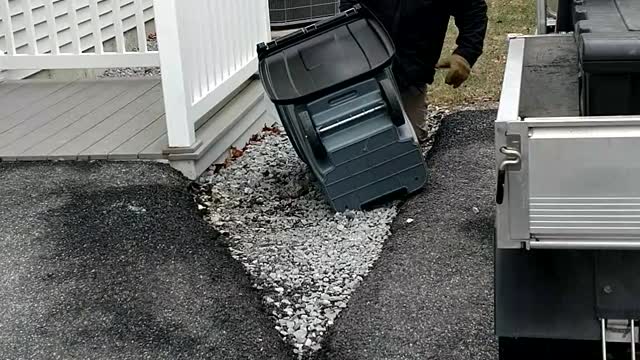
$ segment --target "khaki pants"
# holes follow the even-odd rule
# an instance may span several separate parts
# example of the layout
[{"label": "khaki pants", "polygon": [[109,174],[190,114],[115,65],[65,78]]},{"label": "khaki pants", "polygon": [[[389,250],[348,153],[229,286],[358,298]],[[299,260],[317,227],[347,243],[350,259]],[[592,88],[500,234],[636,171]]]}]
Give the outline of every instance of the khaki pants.
[{"label": "khaki pants", "polygon": [[411,87],[407,89],[401,90],[401,97],[405,111],[415,131],[418,138],[421,142],[425,140],[428,134],[427,130],[425,129],[427,113],[427,109],[426,86],[422,92],[416,87]]}]

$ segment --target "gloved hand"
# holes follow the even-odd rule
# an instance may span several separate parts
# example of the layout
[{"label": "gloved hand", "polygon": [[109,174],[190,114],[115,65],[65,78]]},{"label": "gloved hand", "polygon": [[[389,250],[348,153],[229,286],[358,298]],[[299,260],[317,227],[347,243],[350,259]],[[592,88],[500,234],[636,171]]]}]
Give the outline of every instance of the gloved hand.
[{"label": "gloved hand", "polygon": [[441,60],[436,66],[436,68],[441,69],[449,69],[445,80],[446,84],[451,85],[455,88],[459,87],[467,80],[469,76],[471,71],[471,67],[468,61],[463,57],[457,54],[452,54],[449,58],[445,60]]}]

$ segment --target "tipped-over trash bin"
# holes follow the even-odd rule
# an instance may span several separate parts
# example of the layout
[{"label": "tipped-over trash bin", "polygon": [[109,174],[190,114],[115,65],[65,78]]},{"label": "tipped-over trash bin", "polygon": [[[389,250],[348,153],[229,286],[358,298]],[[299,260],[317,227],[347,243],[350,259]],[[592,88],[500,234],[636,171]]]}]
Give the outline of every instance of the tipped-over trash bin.
[{"label": "tipped-over trash bin", "polygon": [[286,132],[298,155],[310,168],[334,210],[358,209],[400,193],[411,193],[422,188],[426,181],[427,171],[414,131],[404,112],[391,70],[395,50],[389,36],[380,23],[364,8],[358,6],[346,12],[271,42],[258,45],[260,76],[266,92],[276,107]]}]

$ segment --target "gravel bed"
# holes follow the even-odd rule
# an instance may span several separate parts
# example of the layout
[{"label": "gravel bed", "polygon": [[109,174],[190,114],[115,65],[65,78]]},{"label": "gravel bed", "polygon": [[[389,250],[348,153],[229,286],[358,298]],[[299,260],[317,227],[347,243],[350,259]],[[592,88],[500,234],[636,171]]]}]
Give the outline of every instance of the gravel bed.
[{"label": "gravel bed", "polygon": [[[113,68],[105,70],[104,73],[99,76],[101,78],[115,78],[138,77],[159,77],[161,74],[160,67],[129,67],[127,68]],[[148,51],[158,51],[158,45],[157,40],[154,35],[150,35],[150,36],[147,40]],[[137,51],[137,49],[132,49],[133,52]]]},{"label": "gravel bed", "polygon": [[212,169],[199,180],[198,201],[208,221],[226,236],[233,256],[243,264],[252,277],[256,288],[264,290],[264,301],[276,322],[275,326],[285,341],[294,346],[294,351],[302,358],[320,349],[323,337],[342,309],[346,308],[350,297],[379,256],[383,244],[390,234],[390,226],[397,213],[395,204],[365,212],[357,211],[333,213],[311,180],[305,165],[298,158],[284,133],[274,127],[252,141],[241,156],[219,171]]}]

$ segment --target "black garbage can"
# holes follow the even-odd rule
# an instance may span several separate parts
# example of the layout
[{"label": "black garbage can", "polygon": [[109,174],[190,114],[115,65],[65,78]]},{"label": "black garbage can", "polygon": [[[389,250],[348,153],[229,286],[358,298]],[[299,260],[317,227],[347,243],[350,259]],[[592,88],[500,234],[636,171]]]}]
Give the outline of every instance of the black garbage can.
[{"label": "black garbage can", "polygon": [[411,193],[422,188],[426,181],[427,171],[415,134],[404,112],[391,69],[394,53],[394,46],[387,32],[368,10],[358,6],[351,10],[266,44],[258,44],[260,76],[266,92],[276,107],[285,130],[298,155],[310,168],[334,210],[358,209],[398,193]]},{"label": "black garbage can", "polygon": [[640,3],[636,0],[573,0],[574,9],[575,33],[577,39],[580,62],[580,86],[581,114],[585,116],[633,115],[640,114],[640,104],[637,100],[640,90]]}]

